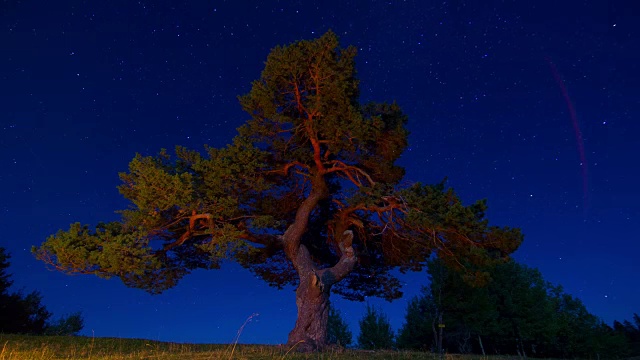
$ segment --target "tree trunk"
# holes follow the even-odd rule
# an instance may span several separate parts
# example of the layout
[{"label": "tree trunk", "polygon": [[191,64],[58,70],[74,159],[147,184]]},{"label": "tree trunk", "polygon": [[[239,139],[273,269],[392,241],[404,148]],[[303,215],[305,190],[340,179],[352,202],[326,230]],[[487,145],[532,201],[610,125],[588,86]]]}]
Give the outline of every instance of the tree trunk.
[{"label": "tree trunk", "polygon": [[294,329],[290,332],[287,345],[303,352],[322,350],[327,344],[327,329],[329,298],[331,286],[341,280],[351,272],[357,260],[352,247],[353,233],[348,230],[343,232],[338,244],[342,254],[337,264],[330,268],[317,269],[306,246],[300,244],[296,252],[288,254],[298,274],[300,282],[296,292],[296,300],[298,315]]},{"label": "tree trunk", "polygon": [[481,349],[483,357],[484,356],[486,356],[482,341],[481,337],[482,336],[478,335],[478,339],[479,345]]},{"label": "tree trunk", "polygon": [[437,316],[436,318],[438,322],[438,329],[437,334],[435,331],[434,333],[436,337],[436,341],[437,351],[441,356],[441,358],[444,353],[443,352],[443,345],[442,347],[443,341],[443,315],[442,313],[438,308],[437,312]]},{"label": "tree trunk", "polygon": [[527,356],[522,339],[520,336],[519,341],[519,345],[522,352],[524,358],[527,358]]},{"label": "tree trunk", "polygon": [[300,283],[296,291],[296,302],[298,311],[298,315],[294,329],[289,333],[288,346],[295,346],[297,351],[309,351],[322,350],[327,343],[327,329],[329,298],[329,290],[323,287],[317,276],[314,272],[309,272],[305,274],[300,274]]},{"label": "tree trunk", "polygon": [[313,351],[323,349],[327,344],[327,329],[329,297],[331,286],[340,281],[352,271],[357,259],[352,245],[353,237],[353,232],[347,229],[349,223],[345,221],[338,221],[336,228],[336,236],[333,240],[337,243],[340,253],[340,259],[333,267],[321,269],[317,268],[306,246],[301,243],[302,236],[306,232],[310,216],[319,201],[328,195],[328,187],[320,171],[312,181],[312,188],[310,194],[301,204],[296,213],[295,221],[288,228],[282,238],[285,253],[293,265],[299,277],[299,285],[296,291],[296,300],[298,311],[298,317],[294,329],[290,332],[287,345],[295,348],[299,351]]}]

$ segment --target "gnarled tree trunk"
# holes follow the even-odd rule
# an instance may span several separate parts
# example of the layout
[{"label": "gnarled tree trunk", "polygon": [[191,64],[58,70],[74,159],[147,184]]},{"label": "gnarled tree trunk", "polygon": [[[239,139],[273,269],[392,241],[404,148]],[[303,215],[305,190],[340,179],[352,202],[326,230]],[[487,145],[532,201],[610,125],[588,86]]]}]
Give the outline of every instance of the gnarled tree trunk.
[{"label": "gnarled tree trunk", "polygon": [[301,243],[301,238],[306,231],[310,215],[320,200],[326,197],[329,192],[321,172],[312,181],[313,185],[310,194],[301,204],[296,213],[295,221],[286,231],[282,239],[286,255],[292,263],[299,276],[299,284],[296,294],[296,300],[298,311],[298,316],[295,327],[289,334],[288,345],[296,348],[300,351],[313,351],[323,349],[327,344],[327,327],[329,298],[331,286],[341,280],[352,271],[356,261],[356,257],[352,246],[353,232],[346,229],[348,223],[340,220],[336,228],[339,238],[335,239],[340,251],[340,259],[333,267],[321,269],[317,268],[306,246]]},{"label": "gnarled tree trunk", "polygon": [[296,301],[298,312],[296,323],[294,329],[289,333],[288,344],[291,346],[295,346],[298,350],[307,351],[321,350],[327,343],[327,329],[329,298],[329,286],[325,287],[318,279],[318,276],[312,272],[300,273],[300,282],[296,292]]},{"label": "gnarled tree trunk", "polygon": [[289,333],[288,345],[295,348],[299,351],[311,351],[322,350],[327,344],[327,329],[329,298],[331,286],[341,280],[353,270],[356,260],[352,246],[353,232],[345,231],[342,235],[339,245],[342,255],[337,264],[330,268],[317,269],[305,245],[300,244],[294,257],[290,257],[298,273],[300,281],[296,293],[296,302],[298,310],[298,316],[294,329]]}]

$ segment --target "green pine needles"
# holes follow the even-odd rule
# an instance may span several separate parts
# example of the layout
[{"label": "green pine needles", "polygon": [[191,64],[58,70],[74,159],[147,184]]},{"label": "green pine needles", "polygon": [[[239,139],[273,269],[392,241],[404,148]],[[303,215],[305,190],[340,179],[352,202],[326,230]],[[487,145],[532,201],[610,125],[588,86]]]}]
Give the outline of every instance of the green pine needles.
[{"label": "green pine needles", "polygon": [[394,334],[388,319],[382,311],[367,304],[365,316],[359,321],[360,329],[360,333],[358,337],[358,343],[360,348],[370,350],[391,349],[395,346],[394,338]]},{"label": "green pine needles", "polygon": [[395,163],[408,145],[407,117],[397,103],[360,103],[355,67],[355,47],[340,48],[337,36],[330,31],[319,38],[277,47],[270,52],[260,78],[253,82],[250,92],[238,99],[249,118],[227,146],[199,151],[177,147],[173,153],[162,150],[155,156],[137,154],[121,177],[120,193],[131,202],[118,221],[90,226],[77,223],[47,238],[41,246],[32,248],[36,257],[59,271],[120,278],[127,285],[158,293],[176,285],[182,277],[197,269],[218,269],[223,260],[236,261],[272,286],[298,285],[299,319],[289,341],[295,343],[301,341],[315,349],[326,343],[326,306],[331,292],[359,301],[374,295],[391,301],[402,296],[401,285],[392,270],[421,270],[433,254],[464,274],[469,283],[485,284],[489,277],[483,266],[500,263],[519,247],[523,237],[518,229],[490,226],[484,215],[487,204],[482,200],[467,206],[445,183],[429,185],[404,181],[404,169]]}]

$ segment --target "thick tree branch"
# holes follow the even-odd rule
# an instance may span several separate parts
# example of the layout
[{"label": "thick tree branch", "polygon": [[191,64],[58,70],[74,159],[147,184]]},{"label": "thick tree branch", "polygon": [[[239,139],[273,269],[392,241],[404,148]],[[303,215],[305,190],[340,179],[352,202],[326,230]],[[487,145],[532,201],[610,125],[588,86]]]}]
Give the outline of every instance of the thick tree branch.
[{"label": "thick tree branch", "polygon": [[196,221],[203,219],[207,221],[206,225],[210,228],[213,228],[213,215],[207,213],[203,214],[196,214],[195,209],[189,219],[189,224],[182,235],[175,241],[171,243],[165,245],[161,251],[166,252],[176,247],[181,245],[191,237],[196,235]]},{"label": "thick tree branch", "polygon": [[326,173],[326,170],[323,163],[322,163],[320,142],[318,138],[316,133],[313,128],[313,116],[310,115],[305,121],[305,128],[315,154],[313,156],[316,167],[318,174],[322,175]]},{"label": "thick tree branch", "polygon": [[357,260],[352,244],[353,242],[353,233],[350,229],[342,233],[341,238],[338,243],[341,252],[341,256],[338,262],[332,267],[321,270],[317,272],[319,278],[324,287],[329,287],[340,281],[350,273],[353,269]]},{"label": "thick tree branch", "polygon": [[342,172],[353,184],[359,187],[365,186],[359,177],[364,177],[368,183],[365,185],[371,186],[375,185],[375,183],[368,173],[358,167],[345,164],[344,162],[336,160],[331,161],[326,163],[332,166],[325,171],[328,173],[338,172]]},{"label": "thick tree branch", "polygon": [[263,234],[254,234],[246,231],[241,237],[243,239],[253,243],[262,245],[267,246],[278,246],[278,247],[282,246],[282,236]]},{"label": "thick tree branch", "polygon": [[296,213],[295,219],[293,224],[289,226],[283,237],[285,245],[285,251],[290,259],[295,262],[300,244],[300,240],[305,231],[306,231],[310,216],[313,210],[321,200],[327,196],[329,192],[327,185],[322,175],[316,174],[315,178],[312,181],[312,187],[311,192],[307,198],[301,204]]},{"label": "thick tree branch", "polygon": [[335,217],[340,221],[345,221],[354,213],[358,211],[363,211],[377,214],[381,220],[385,219],[385,214],[389,214],[388,219],[389,221],[393,220],[393,211],[397,210],[403,213],[408,212],[408,208],[405,204],[394,201],[390,201],[386,197],[387,204],[383,206],[371,205],[366,205],[362,203],[354,205],[341,209]]},{"label": "thick tree branch", "polygon": [[296,166],[309,170],[308,166],[302,163],[297,161],[293,161],[284,165],[282,168],[268,171],[265,173],[272,173],[281,174],[285,176],[288,175],[289,171],[292,167],[296,167]]}]

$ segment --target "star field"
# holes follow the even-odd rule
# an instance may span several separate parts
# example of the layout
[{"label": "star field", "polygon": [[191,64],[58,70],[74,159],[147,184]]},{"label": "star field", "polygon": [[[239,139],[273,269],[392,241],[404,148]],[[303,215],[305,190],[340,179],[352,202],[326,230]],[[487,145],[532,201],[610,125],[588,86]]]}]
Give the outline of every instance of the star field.
[{"label": "star field", "polygon": [[[10,252],[16,289],[39,290],[48,309],[58,316],[81,310],[85,318],[85,335],[133,337],[190,342],[232,342],[240,325],[253,313],[260,314],[246,326],[240,341],[250,343],[283,343],[296,320],[293,289],[273,290],[233,263],[218,271],[198,271],[159,297],[124,287],[119,280],[68,276],[48,271],[30,255],[30,248],[72,222],[93,223],[118,219],[114,212],[128,205],[117,192],[118,178],[136,152],[147,155],[179,145],[197,149],[226,145],[247,117],[236,100],[258,78],[271,47],[317,37],[332,28],[343,44],[358,47],[357,65],[362,101],[397,101],[409,116],[410,147],[401,159],[409,181],[436,182],[445,177],[466,202],[487,197],[491,223],[522,228],[526,239],[514,258],[527,265],[539,268],[546,279],[581,299],[592,313],[608,321],[630,319],[640,303],[637,225],[640,221],[637,147],[640,115],[638,17],[630,4],[614,1],[523,2],[517,1],[221,1],[157,2],[135,1],[95,2],[72,0],[57,1],[13,1],[0,3],[0,207],[0,245]],[[424,274],[407,275],[404,298],[390,304],[373,298],[369,301],[384,308],[396,330],[402,324],[406,303],[427,280]],[[355,333],[365,305],[331,297]]]}]

